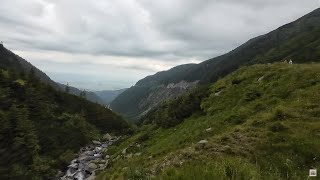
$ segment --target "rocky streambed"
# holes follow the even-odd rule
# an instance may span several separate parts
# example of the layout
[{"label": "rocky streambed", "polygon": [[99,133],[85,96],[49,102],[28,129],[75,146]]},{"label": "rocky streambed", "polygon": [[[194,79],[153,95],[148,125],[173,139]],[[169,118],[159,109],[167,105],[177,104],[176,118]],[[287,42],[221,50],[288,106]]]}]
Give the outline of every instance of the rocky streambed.
[{"label": "rocky streambed", "polygon": [[105,169],[108,165],[109,160],[109,156],[108,155],[104,155],[107,150],[107,148],[115,142],[119,140],[122,137],[112,137],[108,134],[107,133],[104,137],[105,141],[92,141],[92,144],[88,145],[85,147],[81,148],[78,154],[77,158],[71,161],[66,172],[58,179],[65,180],[91,180],[95,179],[95,175],[97,170],[101,170]]}]

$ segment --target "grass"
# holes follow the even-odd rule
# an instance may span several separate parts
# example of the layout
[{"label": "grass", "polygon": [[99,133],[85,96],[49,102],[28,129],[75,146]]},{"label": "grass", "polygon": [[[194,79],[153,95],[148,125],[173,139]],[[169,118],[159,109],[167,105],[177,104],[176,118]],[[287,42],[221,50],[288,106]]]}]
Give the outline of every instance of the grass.
[{"label": "grass", "polygon": [[[242,68],[213,84],[210,89],[211,95],[202,102],[201,106],[205,114],[196,114],[186,119],[175,127],[165,129],[150,125],[142,127],[137,133],[115,146],[110,153],[115,160],[110,167],[99,175],[98,179],[229,179],[306,179],[310,168],[320,168],[320,64],[310,64],[292,65],[277,63],[268,65],[256,65]],[[124,148],[128,148],[128,153],[142,152],[141,156],[126,158],[121,153]],[[203,139],[208,140],[208,144],[202,149],[197,148],[197,142]],[[213,131],[207,132],[205,130],[211,127]],[[214,94],[224,89],[218,96]],[[141,144],[138,149],[136,143]]]}]

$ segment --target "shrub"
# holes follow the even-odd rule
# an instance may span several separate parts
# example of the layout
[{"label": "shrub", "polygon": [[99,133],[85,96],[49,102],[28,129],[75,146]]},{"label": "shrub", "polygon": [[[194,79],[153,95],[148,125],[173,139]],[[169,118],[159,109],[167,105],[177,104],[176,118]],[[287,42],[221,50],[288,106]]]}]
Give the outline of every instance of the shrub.
[{"label": "shrub", "polygon": [[282,123],[278,122],[276,123],[274,123],[270,128],[271,131],[274,132],[279,132],[283,131],[287,129]]}]

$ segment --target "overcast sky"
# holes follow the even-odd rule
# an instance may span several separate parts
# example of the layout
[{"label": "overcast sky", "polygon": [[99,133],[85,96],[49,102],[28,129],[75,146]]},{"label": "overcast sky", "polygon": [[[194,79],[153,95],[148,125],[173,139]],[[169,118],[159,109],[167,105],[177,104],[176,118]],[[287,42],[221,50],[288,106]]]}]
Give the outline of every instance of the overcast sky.
[{"label": "overcast sky", "polygon": [[161,70],[166,70],[176,65],[188,63],[197,63],[227,52],[235,48],[251,38],[268,32],[280,26],[290,22],[306,14],[319,7],[319,0],[27,0],[1,0],[0,13],[0,40],[4,41],[4,45],[45,72],[54,80],[64,83],[68,82],[73,86],[92,90],[115,89],[133,86],[137,80]]}]

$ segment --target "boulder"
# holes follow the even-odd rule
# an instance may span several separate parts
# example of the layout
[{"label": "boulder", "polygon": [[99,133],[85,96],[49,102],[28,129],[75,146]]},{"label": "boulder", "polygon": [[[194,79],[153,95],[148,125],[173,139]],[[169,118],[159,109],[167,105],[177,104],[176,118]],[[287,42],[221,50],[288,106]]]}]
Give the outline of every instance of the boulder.
[{"label": "boulder", "polygon": [[62,177],[64,175],[62,171],[59,170],[56,175],[56,177]]},{"label": "boulder", "polygon": [[69,165],[68,168],[72,168],[77,169],[78,168],[78,164],[77,163],[73,163]]},{"label": "boulder", "polygon": [[95,150],[95,152],[99,152],[103,149],[100,147],[96,147]]},{"label": "boulder", "polygon": [[126,158],[130,159],[131,157],[132,159],[133,154],[131,153],[127,155]]},{"label": "boulder", "polygon": [[105,140],[111,141],[112,140],[112,136],[111,135],[107,133],[107,134],[104,135],[103,138]]},{"label": "boulder", "polygon": [[211,126],[210,128],[206,129],[206,132],[211,132],[212,130]]},{"label": "boulder", "polygon": [[80,180],[84,180],[85,178],[85,176],[83,172],[77,172],[74,176],[75,179]]},{"label": "boulder", "polygon": [[265,76],[263,76],[259,78],[258,81],[259,82],[263,80]]},{"label": "boulder", "polygon": [[101,147],[106,148],[108,147],[108,144],[103,143],[101,146]]},{"label": "boulder", "polygon": [[202,140],[198,142],[198,146],[197,147],[201,149],[205,147],[205,145],[209,142],[206,140]]},{"label": "boulder", "polygon": [[106,154],[105,159],[109,159],[110,157],[111,156],[107,155]]},{"label": "boulder", "polygon": [[96,145],[100,145],[103,144],[99,141],[93,140],[92,143]]},{"label": "boulder", "polygon": [[216,96],[220,96],[221,92],[222,94],[222,89],[221,91],[215,93],[214,95]]},{"label": "boulder", "polygon": [[127,148],[125,148],[124,150],[123,148],[122,154],[126,154],[126,152]]},{"label": "boulder", "polygon": [[93,170],[98,168],[96,164],[92,163],[91,163],[88,165],[89,169]]},{"label": "boulder", "polygon": [[94,154],[94,152],[92,151],[86,151],[84,154],[88,156],[93,156]]},{"label": "boulder", "polygon": [[141,156],[142,153],[140,151],[139,153],[135,153],[134,156]]}]

